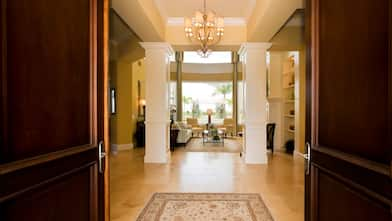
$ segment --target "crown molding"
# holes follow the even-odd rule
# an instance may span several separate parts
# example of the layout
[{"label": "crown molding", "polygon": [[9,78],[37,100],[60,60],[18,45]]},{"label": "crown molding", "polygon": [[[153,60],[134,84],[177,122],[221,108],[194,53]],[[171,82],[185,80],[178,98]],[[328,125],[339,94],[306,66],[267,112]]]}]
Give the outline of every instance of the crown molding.
[{"label": "crown molding", "polygon": [[140,42],[139,44],[146,50],[164,50],[170,56],[174,55],[174,51],[172,47],[169,43],[165,42]]},{"label": "crown molding", "polygon": [[[246,18],[242,17],[224,17],[224,25],[227,26],[246,26],[247,24]],[[166,22],[167,26],[184,26],[184,17],[168,17]]]},{"label": "crown molding", "polygon": [[245,54],[248,50],[256,49],[257,50],[268,50],[272,45],[272,43],[266,42],[247,42],[242,44],[238,52],[241,55]]}]

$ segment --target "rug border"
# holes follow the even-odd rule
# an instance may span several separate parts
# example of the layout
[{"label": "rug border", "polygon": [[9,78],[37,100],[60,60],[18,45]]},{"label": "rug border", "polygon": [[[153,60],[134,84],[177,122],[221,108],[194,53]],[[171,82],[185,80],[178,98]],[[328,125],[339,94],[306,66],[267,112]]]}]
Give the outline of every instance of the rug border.
[{"label": "rug border", "polygon": [[189,195],[187,194],[200,195],[215,195],[213,194],[220,195],[231,195],[235,194],[242,195],[257,195],[259,199],[264,205],[272,221],[276,221],[275,220],[269,208],[261,196],[261,194],[259,193],[240,193],[236,192],[232,193],[228,192],[221,192],[223,193],[217,192],[153,192],[155,193],[151,194],[150,199],[145,204],[143,208],[139,213],[136,219],[136,221],[141,221],[141,216],[145,214],[147,211],[148,206],[152,203],[156,196],[156,195],[163,194],[182,194]]}]

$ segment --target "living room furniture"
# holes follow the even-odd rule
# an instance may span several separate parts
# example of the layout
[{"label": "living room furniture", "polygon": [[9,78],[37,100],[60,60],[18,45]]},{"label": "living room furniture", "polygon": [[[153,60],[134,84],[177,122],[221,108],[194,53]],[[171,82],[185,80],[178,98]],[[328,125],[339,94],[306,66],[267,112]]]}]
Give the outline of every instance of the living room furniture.
[{"label": "living room furniture", "polygon": [[145,147],[145,126],[144,119],[142,120],[138,120],[136,124],[136,130],[135,135],[136,147]]},{"label": "living room furniture", "polygon": [[178,143],[177,145],[177,138],[179,133],[179,129],[177,128],[171,128],[170,131],[170,151],[173,152],[175,147],[177,147]]},{"label": "living room furniture", "polygon": [[221,129],[215,128],[207,130],[203,130],[202,135],[203,145],[207,143],[221,143],[223,147],[224,145],[224,133]]},{"label": "living room furniture", "polygon": [[191,127],[192,131],[192,136],[197,135],[198,137],[202,133],[204,129],[199,125],[198,120],[197,118],[187,118],[187,125],[189,125]]},{"label": "living room furniture", "polygon": [[172,129],[178,129],[178,132],[176,145],[183,145],[183,146],[187,144],[192,137],[192,128],[188,125],[182,122],[175,122],[172,127]]},{"label": "living room furniture", "polygon": [[268,123],[266,127],[267,133],[267,149],[271,149],[272,153],[274,152],[274,133],[276,125],[275,123]]},{"label": "living room furniture", "polygon": [[223,125],[218,126],[224,133],[226,137],[229,133],[232,137],[234,134],[234,122],[232,118],[225,118],[223,121]]}]

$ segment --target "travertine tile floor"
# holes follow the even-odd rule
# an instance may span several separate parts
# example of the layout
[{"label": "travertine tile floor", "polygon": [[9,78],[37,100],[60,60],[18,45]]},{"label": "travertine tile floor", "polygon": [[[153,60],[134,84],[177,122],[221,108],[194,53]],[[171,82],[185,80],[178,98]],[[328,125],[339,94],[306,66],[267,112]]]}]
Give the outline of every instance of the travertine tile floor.
[{"label": "travertine tile floor", "polygon": [[150,164],[143,164],[144,149],[135,149],[128,151],[123,151],[110,157],[110,167],[111,221],[133,221],[154,192],[227,192],[250,193],[260,193],[263,199],[270,210],[275,221],[304,221],[304,161],[301,157],[288,155],[283,153],[275,152],[273,156],[269,155],[269,161],[267,165],[246,165],[238,154],[232,153],[204,153],[176,151],[172,154],[171,161],[168,165]]}]

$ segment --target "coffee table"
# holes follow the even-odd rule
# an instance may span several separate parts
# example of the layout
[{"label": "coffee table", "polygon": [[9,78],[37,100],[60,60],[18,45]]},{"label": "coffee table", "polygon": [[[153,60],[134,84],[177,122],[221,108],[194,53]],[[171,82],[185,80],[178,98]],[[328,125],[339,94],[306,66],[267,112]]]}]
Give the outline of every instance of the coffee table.
[{"label": "coffee table", "polygon": [[213,130],[209,129],[211,130],[204,130],[202,134],[203,146],[206,143],[222,143],[220,144],[224,145],[224,131],[223,131],[219,129]]}]

